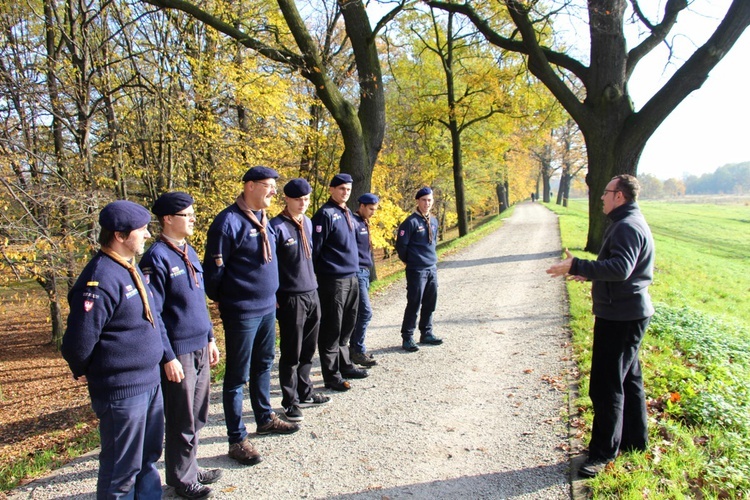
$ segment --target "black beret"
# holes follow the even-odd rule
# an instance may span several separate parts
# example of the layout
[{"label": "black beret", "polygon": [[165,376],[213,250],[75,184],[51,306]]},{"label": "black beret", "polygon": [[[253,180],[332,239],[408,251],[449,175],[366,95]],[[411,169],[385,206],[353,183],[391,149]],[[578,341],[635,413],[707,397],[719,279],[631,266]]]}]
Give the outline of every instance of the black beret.
[{"label": "black beret", "polygon": [[249,181],[257,181],[267,179],[275,179],[279,177],[279,174],[275,170],[268,167],[262,166],[256,166],[249,169],[244,175],[241,182],[245,183]]},{"label": "black beret", "polygon": [[312,189],[308,181],[303,178],[296,178],[287,182],[283,188],[284,194],[290,198],[299,198],[307,195],[311,193]]},{"label": "black beret", "polygon": [[426,186],[418,190],[416,194],[415,199],[419,199],[420,198],[427,195],[432,194],[433,190],[429,187]]},{"label": "black beret", "polygon": [[105,206],[101,211],[99,215],[99,222],[101,227],[113,231],[128,232],[142,227],[148,224],[151,220],[151,214],[145,208],[138,204],[125,200],[117,200]]},{"label": "black beret", "polygon": [[335,175],[330,182],[329,187],[336,187],[343,184],[349,184],[353,183],[353,179],[352,179],[351,175],[344,173],[340,173]]},{"label": "black beret", "polygon": [[361,204],[369,205],[371,204],[375,204],[379,202],[379,197],[371,193],[367,193],[362,195],[358,198],[358,202]]},{"label": "black beret", "polygon": [[163,194],[155,201],[152,207],[152,211],[155,215],[160,216],[172,215],[194,204],[194,199],[189,194],[182,192],[172,192]]}]

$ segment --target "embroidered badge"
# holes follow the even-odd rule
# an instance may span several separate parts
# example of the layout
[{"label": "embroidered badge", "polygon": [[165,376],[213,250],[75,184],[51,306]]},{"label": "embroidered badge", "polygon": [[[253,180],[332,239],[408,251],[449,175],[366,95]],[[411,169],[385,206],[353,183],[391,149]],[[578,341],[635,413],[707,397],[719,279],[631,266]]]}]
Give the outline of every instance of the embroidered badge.
[{"label": "embroidered badge", "polygon": [[405,230],[400,230],[399,232],[399,236],[404,236],[405,234]]},{"label": "embroidered badge", "polygon": [[146,284],[150,284],[150,274],[144,274],[144,280]]},{"label": "embroidered badge", "polygon": [[317,225],[316,224],[315,229],[317,233],[321,233],[322,231],[322,227],[321,225]]},{"label": "embroidered badge", "polygon": [[83,306],[84,304],[84,308],[85,312],[90,312],[93,307],[94,303],[93,301],[89,300],[85,300]]}]

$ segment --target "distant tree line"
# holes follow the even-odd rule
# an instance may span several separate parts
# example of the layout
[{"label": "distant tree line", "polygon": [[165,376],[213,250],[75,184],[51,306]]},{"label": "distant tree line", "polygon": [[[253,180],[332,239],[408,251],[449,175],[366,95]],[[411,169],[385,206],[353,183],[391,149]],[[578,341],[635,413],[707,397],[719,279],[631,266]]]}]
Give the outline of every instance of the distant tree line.
[{"label": "distant tree line", "polygon": [[648,199],[671,198],[689,195],[731,194],[735,195],[750,194],[750,161],[736,164],[728,164],[718,168],[715,172],[698,176],[692,175],[686,176],[682,179],[671,178],[663,181],[651,174],[642,174],[638,177],[642,187],[641,198]]}]

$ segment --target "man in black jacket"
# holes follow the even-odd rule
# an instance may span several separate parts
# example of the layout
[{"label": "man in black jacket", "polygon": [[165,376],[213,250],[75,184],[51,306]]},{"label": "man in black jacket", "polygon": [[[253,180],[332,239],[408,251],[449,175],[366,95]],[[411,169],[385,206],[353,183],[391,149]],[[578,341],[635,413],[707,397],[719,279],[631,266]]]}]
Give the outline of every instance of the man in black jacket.
[{"label": "man in black jacket", "polygon": [[546,272],[553,276],[567,276],[578,281],[591,280],[593,308],[595,320],[589,395],[592,401],[594,416],[588,458],[579,471],[580,476],[594,477],[616,458],[618,451],[646,451],[648,438],[645,396],[638,351],[647,326],[654,311],[647,288],[653,280],[654,244],[650,230],[636,202],[640,187],[636,178],[629,175],[617,175],[608,183],[602,196],[604,212],[612,222],[605,233],[600,252],[596,261],[577,259],[566,249],[566,259],[550,267]]}]

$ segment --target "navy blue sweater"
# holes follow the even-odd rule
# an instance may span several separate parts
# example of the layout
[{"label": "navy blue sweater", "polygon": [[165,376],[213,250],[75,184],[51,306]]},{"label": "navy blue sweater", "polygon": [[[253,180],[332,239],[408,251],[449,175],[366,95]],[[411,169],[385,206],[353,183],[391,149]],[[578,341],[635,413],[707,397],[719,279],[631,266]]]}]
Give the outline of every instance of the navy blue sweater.
[{"label": "navy blue sweater", "polygon": [[[415,211],[403,221],[399,227],[397,235],[396,248],[399,257],[406,265],[406,269],[425,269],[436,265],[437,261],[436,249],[438,224],[436,218],[430,216],[430,229],[423,217]],[[429,240],[428,230],[431,230],[433,235],[431,244]]]},{"label": "navy blue sweater", "polygon": [[[269,225],[273,227],[276,244],[276,253],[278,258],[279,276],[279,286],[278,293],[290,294],[294,295],[312,292],[317,289],[317,282],[312,261],[305,256],[300,235],[300,231],[295,223],[283,215],[279,215],[270,220]],[[312,253],[312,225],[310,219],[303,215],[303,225],[310,251]]]},{"label": "navy blue sweater", "polygon": [[607,215],[613,222],[605,231],[601,249],[595,262],[574,257],[569,274],[582,276],[592,281],[593,314],[604,319],[615,321],[630,321],[650,317],[655,312],[647,289],[653,279],[654,253],[654,241],[649,227],[641,213],[637,204],[633,202],[615,208]]},{"label": "navy blue sweater", "polygon": [[204,287],[203,270],[195,250],[187,244],[188,257],[195,269],[199,285],[195,281],[181,256],[163,241],[157,240],[144,254],[139,265],[156,299],[157,308],[155,314],[160,314],[173,350],[176,355],[182,355],[204,348],[213,337],[212,324],[208,312]]},{"label": "navy blue sweater", "polygon": [[313,262],[318,278],[322,276],[337,279],[354,276],[359,271],[359,260],[355,232],[349,225],[345,213],[349,211],[349,216],[353,218],[348,208],[342,208],[330,199],[315,213],[312,219],[313,231]]},{"label": "navy blue sweater", "polygon": [[[278,268],[276,260],[275,237],[269,234],[273,259],[269,264],[264,262],[261,233],[239,207],[234,203],[218,214],[208,230],[203,266],[207,297],[218,302],[222,317],[245,319],[260,317],[275,311],[276,303],[275,294],[279,284]],[[261,212],[257,212],[256,215],[260,221]],[[270,226],[266,230],[273,232]]]},{"label": "navy blue sweater", "polygon": [[[158,315],[154,314],[155,326],[146,319],[143,303],[129,271],[100,251],[86,266],[68,294],[70,309],[66,331],[63,337],[61,352],[75,377],[86,376],[91,397],[111,401],[136,396],[152,389],[160,383],[160,362],[172,361],[175,357],[170,346],[162,323]],[[153,295],[147,286],[151,311],[157,310]]]},{"label": "navy blue sweater", "polygon": [[359,266],[360,269],[369,269],[373,264],[370,248],[370,235],[368,226],[362,217],[358,214],[354,212],[353,218],[356,234],[356,238],[358,250]]}]

